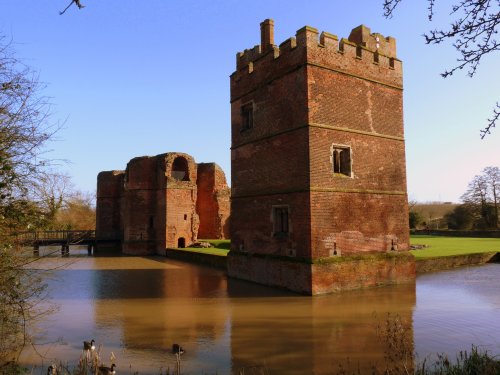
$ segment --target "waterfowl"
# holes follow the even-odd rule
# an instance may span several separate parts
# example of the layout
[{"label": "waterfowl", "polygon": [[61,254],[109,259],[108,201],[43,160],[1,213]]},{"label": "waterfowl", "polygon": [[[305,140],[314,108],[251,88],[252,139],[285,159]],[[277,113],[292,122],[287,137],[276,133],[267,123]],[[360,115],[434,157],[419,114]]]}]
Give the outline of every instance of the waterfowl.
[{"label": "waterfowl", "polygon": [[116,374],[115,368],[116,366],[114,363],[110,366],[112,367],[100,366],[98,369],[98,374],[103,375],[112,375]]},{"label": "waterfowl", "polygon": [[83,342],[83,349],[86,351],[95,350],[95,341],[93,338],[90,342],[86,341]]},{"label": "waterfowl", "polygon": [[55,365],[50,365],[47,370],[47,375],[53,375],[57,374],[57,369]]},{"label": "waterfowl", "polygon": [[175,354],[184,354],[185,352],[183,348],[178,344],[173,344],[172,349],[172,353]]}]

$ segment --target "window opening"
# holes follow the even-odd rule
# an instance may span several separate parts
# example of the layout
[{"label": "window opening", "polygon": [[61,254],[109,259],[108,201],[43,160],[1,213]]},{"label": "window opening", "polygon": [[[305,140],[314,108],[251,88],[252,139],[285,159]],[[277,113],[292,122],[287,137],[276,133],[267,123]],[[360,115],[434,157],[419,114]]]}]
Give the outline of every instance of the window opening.
[{"label": "window opening", "polygon": [[242,126],[241,130],[243,131],[248,130],[253,128],[253,103],[249,103],[244,105],[241,107],[241,114]]},{"label": "window opening", "polygon": [[289,232],[289,218],[288,207],[273,207],[273,233],[276,235],[287,235]]},{"label": "window opening", "polygon": [[175,179],[181,181],[189,181],[189,175],[188,164],[186,159],[182,157],[177,157],[173,162],[171,176]]},{"label": "window opening", "polygon": [[154,228],[154,216],[150,216],[149,219],[149,228],[152,229]]},{"label": "window opening", "polygon": [[332,166],[333,172],[339,174],[343,174],[350,177],[351,175],[351,162],[350,147],[338,147],[334,146],[332,152]]}]

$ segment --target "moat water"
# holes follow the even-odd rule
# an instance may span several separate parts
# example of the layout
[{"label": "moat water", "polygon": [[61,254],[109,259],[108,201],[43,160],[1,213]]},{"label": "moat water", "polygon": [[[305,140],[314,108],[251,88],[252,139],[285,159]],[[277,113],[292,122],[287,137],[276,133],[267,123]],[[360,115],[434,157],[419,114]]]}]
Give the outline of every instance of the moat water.
[{"label": "moat water", "polygon": [[37,269],[53,269],[45,275],[50,289],[50,302],[59,309],[38,324],[37,349],[44,359],[29,348],[20,359],[28,367],[36,366],[34,373],[41,373],[54,359],[75,366],[81,354],[83,340],[95,339],[100,348],[101,359],[109,366],[109,357],[114,354],[118,374],[154,374],[175,368],[175,357],[171,352],[172,343],[178,343],[186,350],[181,361],[182,374],[232,374],[244,369],[246,374],[260,374],[263,368],[270,374],[312,374],[335,373],[340,366],[355,369],[383,368],[387,351],[383,331],[387,320],[397,316],[409,325],[406,343],[419,355],[414,364],[432,354],[445,352],[451,355],[475,345],[494,354],[500,355],[500,264],[491,264],[418,276],[416,283],[314,297],[301,296],[270,288],[227,278],[223,271],[155,257],[86,257],[86,250],[76,251],[72,250],[70,258],[50,257],[35,262]]}]

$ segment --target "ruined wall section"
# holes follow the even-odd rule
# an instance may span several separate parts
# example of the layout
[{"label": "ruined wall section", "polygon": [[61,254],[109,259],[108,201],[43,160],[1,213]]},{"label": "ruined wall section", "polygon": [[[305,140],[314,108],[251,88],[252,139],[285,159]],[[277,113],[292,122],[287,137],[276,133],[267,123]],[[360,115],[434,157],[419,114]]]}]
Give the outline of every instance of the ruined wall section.
[{"label": "ruined wall section", "polygon": [[197,200],[196,207],[200,221],[200,225],[198,233],[198,237],[204,239],[220,239],[229,238],[230,191],[226,181],[225,175],[221,168],[215,163],[201,163],[197,165]]},{"label": "ruined wall section", "polygon": [[[114,240],[120,245],[123,235],[123,224],[120,209],[121,201],[123,193],[123,187],[125,171],[103,171],[98,174],[97,181],[96,206],[96,239],[104,241],[100,244],[100,248],[105,247],[105,241],[109,241]],[[109,246],[114,246],[110,242]]]},{"label": "ruined wall section", "polygon": [[145,156],[135,158],[129,161],[127,165],[125,181],[125,189],[122,202],[122,215],[124,223],[123,253],[128,254],[151,254],[155,253],[156,245],[156,241],[158,237],[157,228],[155,224],[158,203],[159,203],[157,194],[158,186],[156,173],[157,161],[156,157],[151,157]]},{"label": "ruined wall section", "polygon": [[184,247],[196,242],[198,236],[199,222],[199,218],[196,211],[197,191],[197,167],[193,158],[187,154],[173,152],[158,156],[162,158],[162,171],[165,184],[165,217],[166,218],[165,247]]}]

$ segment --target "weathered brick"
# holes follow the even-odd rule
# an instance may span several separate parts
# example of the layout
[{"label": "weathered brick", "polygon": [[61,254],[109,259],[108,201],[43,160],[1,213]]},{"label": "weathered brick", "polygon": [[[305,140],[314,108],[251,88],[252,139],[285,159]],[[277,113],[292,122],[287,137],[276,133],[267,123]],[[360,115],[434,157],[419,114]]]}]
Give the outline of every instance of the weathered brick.
[{"label": "weathered brick", "polygon": [[[366,263],[372,253],[407,252],[409,239],[402,99],[402,66],[396,55],[396,39],[372,33],[365,25],[354,29],[348,39],[341,39],[310,27],[301,28],[295,36],[278,46],[272,45],[273,21],[264,22],[262,39],[265,44],[237,54],[237,69],[231,76],[232,183],[231,230],[232,245],[228,265],[229,275],[312,294],[342,289],[390,283],[415,278],[414,264],[411,257],[404,257],[397,267],[386,257],[366,267],[364,283],[358,277],[349,282],[345,266],[325,267],[311,266],[318,260],[331,257],[367,256]],[[273,206],[288,208],[288,233],[276,235],[273,220]],[[342,173],[334,173],[334,150],[350,152],[350,169],[343,166]],[[290,269],[302,276],[283,277],[285,271]],[[300,267],[287,265],[296,263],[296,259],[304,260]]]}]

